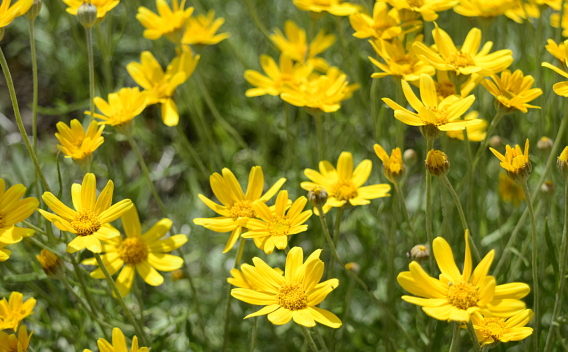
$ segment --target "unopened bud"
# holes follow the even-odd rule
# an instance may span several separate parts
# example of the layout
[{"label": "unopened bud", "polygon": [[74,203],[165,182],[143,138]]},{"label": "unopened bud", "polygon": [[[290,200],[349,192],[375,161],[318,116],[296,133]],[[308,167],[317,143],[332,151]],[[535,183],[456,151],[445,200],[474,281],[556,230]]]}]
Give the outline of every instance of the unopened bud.
[{"label": "unopened bud", "polygon": [[541,187],[541,189],[543,192],[551,195],[554,194],[556,188],[554,184],[551,180],[547,180]]},{"label": "unopened bud", "polygon": [[541,152],[546,155],[548,155],[552,149],[553,145],[553,141],[550,138],[546,137],[542,137],[537,143],[537,147],[539,150]]},{"label": "unopened bud", "polygon": [[430,174],[439,177],[445,175],[449,172],[450,168],[450,164],[446,154],[440,151],[431,149],[428,153],[425,163],[426,168]]},{"label": "unopened bud", "polygon": [[177,281],[181,279],[185,278],[185,275],[183,271],[184,270],[178,269],[171,273],[171,277],[172,281]]},{"label": "unopened bud", "polygon": [[360,266],[356,263],[354,262],[350,262],[346,264],[345,263],[345,268],[348,270],[352,271],[353,273],[358,274],[360,270]]},{"label": "unopened bud", "polygon": [[557,167],[559,171],[565,179],[568,179],[568,147],[565,147],[565,148],[557,160]]},{"label": "unopened bud", "polygon": [[96,22],[97,18],[97,10],[95,6],[89,1],[84,3],[78,8],[77,13],[77,18],[80,23],[87,29],[92,28]]},{"label": "unopened bud", "polygon": [[326,190],[322,187],[316,186],[308,193],[308,199],[313,206],[318,209],[322,207],[326,204],[328,198],[328,194]]},{"label": "unopened bud", "polygon": [[410,250],[406,253],[407,257],[414,261],[419,262],[419,263],[424,262],[428,260],[430,256],[430,251],[428,246],[426,245],[416,245]]},{"label": "unopened bud", "polygon": [[51,252],[45,249],[43,249],[40,254],[36,256],[42,267],[42,268],[47,276],[53,279],[57,278],[59,272],[63,267],[63,263],[60,258]]},{"label": "unopened bud", "polygon": [[503,142],[500,136],[494,136],[490,138],[489,142],[489,146],[495,149],[497,149],[503,146]]},{"label": "unopened bud", "polygon": [[33,20],[38,16],[41,10],[42,5],[42,1],[40,0],[33,0],[32,6],[30,8],[26,13],[25,15],[28,19]]},{"label": "unopened bud", "polygon": [[406,164],[411,167],[412,166],[415,164],[416,164],[418,158],[417,155],[416,151],[412,149],[407,149],[403,154],[403,159],[405,163]]}]

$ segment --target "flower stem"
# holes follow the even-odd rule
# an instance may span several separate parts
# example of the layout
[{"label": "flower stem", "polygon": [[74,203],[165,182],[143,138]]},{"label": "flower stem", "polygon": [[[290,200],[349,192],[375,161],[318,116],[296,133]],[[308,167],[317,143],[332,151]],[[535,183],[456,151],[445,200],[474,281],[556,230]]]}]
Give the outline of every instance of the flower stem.
[{"label": "flower stem", "polygon": [[[227,294],[227,300],[226,298],[225,312],[224,331],[223,346],[221,351],[225,351],[228,343],[229,337],[230,315],[231,297],[232,299],[231,292],[232,287],[229,283]],[[245,241],[245,239],[241,237],[239,241],[240,241],[235,261],[233,268],[238,269],[242,257]],[[245,230],[243,227],[242,231],[245,232]]]},{"label": "flower stem", "polygon": [[318,139],[318,153],[319,161],[323,161],[324,159],[324,152],[323,131],[323,126],[321,114],[313,114],[316,123],[316,127]]},{"label": "flower stem", "polygon": [[468,331],[470,335],[470,337],[474,346],[474,351],[477,352],[481,352],[481,348],[476,335],[475,332],[471,319],[466,323]]},{"label": "flower stem", "polygon": [[[108,48],[105,42],[101,27],[101,23],[96,23],[97,30],[98,42],[101,54],[103,64],[104,72],[103,70],[104,75],[106,90],[111,93],[113,88],[112,77],[112,69],[110,63],[110,61],[106,58],[110,57]],[[112,45],[112,42],[107,44]],[[110,15],[107,17],[111,17]],[[109,31],[111,30],[109,27]]]},{"label": "flower stem", "polygon": [[461,331],[460,324],[461,323],[455,322],[454,321],[453,328],[453,334],[452,341],[451,343],[449,352],[457,352],[459,347],[460,329]]},{"label": "flower stem", "polygon": [[306,327],[303,326],[298,324],[306,341],[307,341],[309,346],[312,351],[313,352],[319,352],[319,350]]},{"label": "flower stem", "polygon": [[467,128],[463,130],[465,148],[466,150],[467,174],[467,181],[468,185],[467,194],[467,215],[468,213],[467,220],[468,218],[471,222],[473,218],[474,202],[474,194],[473,175],[474,169],[473,171],[472,157],[469,139],[468,137]]},{"label": "flower stem", "polygon": [[316,335],[318,341],[320,345],[321,345],[324,352],[329,352],[329,350],[326,345],[323,337],[317,326],[314,328]]},{"label": "flower stem", "polygon": [[123,298],[118,289],[112,277],[105,266],[103,262],[99,253],[94,253],[95,258],[115,296],[124,311],[127,318],[131,324],[134,328],[138,337],[141,341],[143,346],[149,346],[146,336],[144,332],[141,328],[132,314],[126,305]]},{"label": "flower stem", "polygon": [[[344,212],[343,207],[337,209],[335,227],[333,235],[333,241],[334,247],[337,247],[338,240],[339,236],[340,226],[342,220],[343,210]],[[333,278],[335,261],[335,257],[331,255],[328,271],[328,279],[329,279]]]},{"label": "flower stem", "polygon": [[274,49],[276,47],[275,46],[266,27],[261,21],[251,1],[252,0],[245,0],[245,2],[253,20],[253,21],[265,38]]},{"label": "flower stem", "polygon": [[179,135],[184,146],[187,150],[191,156],[194,162],[197,167],[203,174],[207,178],[210,174],[207,169],[205,165],[191,144],[179,122],[176,127]]},{"label": "flower stem", "polygon": [[252,318],[253,322],[252,333],[251,339],[251,343],[250,352],[254,352],[255,350],[256,345],[257,331],[258,317],[254,317]]},{"label": "flower stem", "polygon": [[[37,154],[37,117],[38,95],[38,77],[37,60],[35,40],[35,30],[34,26],[35,22],[35,18],[29,20],[29,24],[30,46],[32,62],[33,78],[33,99],[32,112],[33,116],[32,125],[33,147],[34,152]],[[38,176],[36,172],[35,176],[36,192],[39,198],[39,187]]]},{"label": "flower stem", "polygon": [[87,44],[88,52],[89,74],[89,83],[90,105],[90,113],[91,119],[94,119],[94,96],[95,92],[94,73],[94,62],[93,47],[92,32],[92,28],[86,29]]},{"label": "flower stem", "polygon": [[538,261],[538,250],[536,226],[536,221],[533,206],[529,189],[526,180],[522,185],[526,200],[531,222],[532,244],[532,266],[533,286],[533,290],[534,304],[533,302],[534,318],[533,345],[534,351],[538,351],[539,339],[538,340],[539,320],[539,292]]},{"label": "flower stem", "polygon": [[[431,194],[432,182],[430,173],[426,170],[426,229],[428,245],[432,246],[433,241],[432,226],[432,211],[431,207],[432,199],[431,201],[432,196]],[[430,273],[433,274],[434,270],[433,256],[429,256]],[[433,141],[427,140],[427,148],[426,153],[433,149]]]},{"label": "flower stem", "polygon": [[413,236],[413,240],[415,243],[413,244],[417,244],[420,242],[419,237],[415,231],[411,223],[408,212],[405,199],[400,185],[397,181],[396,183],[394,183],[398,196],[400,200],[403,216],[405,221],[411,232]]}]

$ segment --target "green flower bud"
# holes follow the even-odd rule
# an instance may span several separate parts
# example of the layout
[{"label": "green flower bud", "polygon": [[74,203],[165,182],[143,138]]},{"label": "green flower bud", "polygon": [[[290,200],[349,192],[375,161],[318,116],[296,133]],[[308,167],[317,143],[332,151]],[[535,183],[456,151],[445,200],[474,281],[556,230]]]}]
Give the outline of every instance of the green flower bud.
[{"label": "green flower bud", "polygon": [[81,5],[77,11],[77,18],[80,23],[87,29],[92,28],[96,22],[97,18],[97,9],[91,2],[86,2]]}]

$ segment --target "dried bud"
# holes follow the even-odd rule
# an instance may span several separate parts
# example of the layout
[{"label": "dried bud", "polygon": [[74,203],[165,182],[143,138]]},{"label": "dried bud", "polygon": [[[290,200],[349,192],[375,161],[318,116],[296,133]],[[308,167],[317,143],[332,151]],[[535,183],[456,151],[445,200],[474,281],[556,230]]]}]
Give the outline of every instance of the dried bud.
[{"label": "dried bud", "polygon": [[450,164],[446,154],[440,151],[431,149],[428,153],[425,163],[426,168],[430,174],[439,177],[445,175],[449,172],[450,168]]},{"label": "dried bud", "polygon": [[47,276],[54,279],[56,278],[59,272],[63,267],[63,263],[60,258],[51,252],[45,249],[43,249],[40,254],[36,256],[42,267]]},{"label": "dried bud", "polygon": [[87,29],[92,28],[96,22],[97,18],[97,10],[95,6],[89,1],[84,3],[78,8],[77,13],[77,18],[80,23]]},{"label": "dried bud", "polygon": [[553,146],[553,142],[550,138],[546,137],[542,137],[537,143],[537,147],[541,153],[542,152],[544,155],[548,155],[551,151]]},{"label": "dried bud", "polygon": [[565,179],[568,179],[568,147],[566,147],[558,158],[557,161],[557,167],[559,171]]},{"label": "dried bud", "polygon": [[417,153],[412,149],[407,149],[403,154],[403,159],[406,164],[411,167],[412,166],[417,163]]},{"label": "dried bud", "polygon": [[317,186],[312,189],[308,194],[308,199],[313,206],[318,209],[324,206],[327,201],[328,197],[328,194],[326,190],[322,187]]},{"label": "dried bud", "polygon": [[495,149],[499,148],[503,146],[503,143],[501,137],[497,136],[494,136],[490,138],[489,142],[489,146]]},{"label": "dried bud", "polygon": [[352,262],[348,262],[350,263],[345,264],[345,268],[348,270],[352,271],[353,273],[358,274],[360,270],[360,266],[356,263]]},{"label": "dried bud", "polygon": [[182,279],[185,278],[185,275],[183,271],[184,270],[178,269],[176,270],[175,270],[171,273],[171,277],[172,281],[177,281]]},{"label": "dried bud", "polygon": [[543,184],[541,188],[543,192],[551,195],[554,194],[556,188],[554,184],[551,180],[549,180],[544,183]]},{"label": "dried bud", "polygon": [[428,246],[426,245],[416,245],[410,250],[406,253],[407,257],[414,261],[419,262],[419,263],[424,262],[428,260],[430,256],[430,250]]},{"label": "dried bud", "polygon": [[41,10],[42,5],[42,1],[40,0],[33,0],[32,6],[30,8],[26,14],[25,13],[26,17],[30,20],[34,20],[39,14]]}]

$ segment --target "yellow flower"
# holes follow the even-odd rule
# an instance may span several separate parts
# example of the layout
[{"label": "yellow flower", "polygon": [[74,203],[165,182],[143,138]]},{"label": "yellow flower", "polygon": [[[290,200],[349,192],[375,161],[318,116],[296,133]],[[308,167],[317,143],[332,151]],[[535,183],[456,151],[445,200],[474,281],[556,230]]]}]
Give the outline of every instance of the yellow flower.
[{"label": "yellow flower", "polygon": [[293,60],[311,67],[321,72],[327,72],[329,65],[325,59],[316,56],[324,51],[332,45],[335,41],[335,36],[332,34],[327,35],[323,29],[317,34],[308,46],[305,30],[298,27],[295,22],[291,20],[286,20],[284,27],[285,36],[278,28],[274,29],[274,34],[270,34],[270,38],[282,53]]},{"label": "yellow flower", "polygon": [[409,21],[402,24],[400,17],[396,8],[389,10],[385,2],[376,2],[374,6],[372,19],[369,15],[362,13],[353,14],[349,18],[350,22],[355,32],[353,36],[360,39],[367,38],[389,40],[413,31],[419,30],[422,26],[421,21]]},{"label": "yellow flower", "polygon": [[288,245],[288,236],[290,236],[307,230],[308,226],[303,224],[313,215],[311,210],[302,211],[305,207],[307,201],[306,197],[301,197],[297,199],[286,213],[288,205],[288,191],[280,191],[276,200],[274,213],[264,202],[256,201],[253,204],[253,210],[257,215],[258,219],[249,219],[246,226],[249,231],[242,234],[242,238],[252,238],[259,249],[264,250],[266,254],[271,254],[275,247],[283,251]]},{"label": "yellow flower", "polygon": [[324,263],[319,258],[322,249],[315,250],[304,263],[303,258],[303,250],[299,247],[294,247],[289,252],[286,259],[286,267],[284,275],[273,269],[258,257],[253,258],[254,267],[245,263],[241,267],[242,272],[254,288],[240,288],[232,289],[231,294],[236,299],[255,305],[264,305],[265,307],[245,317],[245,319],[268,314],[268,320],[276,325],[284,325],[292,319],[298,324],[308,327],[314,327],[318,323],[334,328],[339,328],[342,324],[338,317],[326,310],[317,307],[331,291],[338,287],[339,281],[335,278],[320,283],[324,270]]},{"label": "yellow flower", "polygon": [[[123,88],[116,93],[112,93],[108,95],[108,103],[100,97],[94,97],[94,103],[102,114],[95,113],[94,117],[101,120],[100,125],[110,125],[116,128],[123,133],[127,133],[133,126],[132,120],[142,112],[146,108],[147,102],[147,96],[146,92],[141,92],[137,88]],[[84,113],[90,115],[89,110]]]},{"label": "yellow flower", "polygon": [[500,165],[506,170],[510,178],[517,182],[524,183],[529,176],[532,170],[532,166],[529,160],[529,141],[527,138],[525,146],[524,154],[519,145],[515,145],[515,148],[512,148],[508,145],[506,145],[506,153],[503,155],[494,149],[490,148],[494,155],[501,161]]},{"label": "yellow flower", "polygon": [[294,0],[294,5],[299,9],[305,11],[309,11],[314,13],[318,13],[327,12],[333,15],[338,16],[347,16],[359,12],[359,6],[346,2],[342,0]]},{"label": "yellow flower", "polygon": [[281,98],[285,101],[293,105],[306,108],[310,113],[315,114],[323,112],[334,112],[340,109],[342,101],[349,99],[354,91],[360,88],[358,84],[349,85],[346,74],[345,74],[335,67],[331,67],[325,75],[315,75],[309,80],[304,81],[299,87],[285,86]]},{"label": "yellow flower", "polygon": [[113,181],[109,181],[97,199],[96,180],[94,173],[87,173],[83,180],[83,184],[73,184],[71,191],[74,210],[66,206],[50,192],[45,192],[42,197],[44,201],[55,214],[39,209],[38,210],[45,218],[53,223],[58,229],[72,233],[77,236],[67,246],[67,252],[73,253],[85,248],[95,253],[100,253],[102,249],[101,240],[105,241],[121,235],[121,233],[108,224],[120,217],[134,205],[130,199],[123,200],[111,206],[114,187]]},{"label": "yellow flower", "polygon": [[[436,81],[435,83],[438,96],[439,102],[452,95],[456,94],[455,85],[450,79],[447,71],[436,71]],[[465,98],[476,88],[483,79],[483,76],[472,74],[465,82],[461,84],[461,96]]]},{"label": "yellow flower", "polygon": [[556,42],[552,39],[548,39],[547,43],[546,48],[548,52],[559,60],[561,64],[565,64],[567,56],[566,55],[566,47],[564,43],[556,44]]},{"label": "yellow flower", "polygon": [[426,74],[420,75],[420,94],[422,101],[417,98],[409,84],[405,80],[401,81],[404,94],[408,102],[417,113],[411,112],[388,98],[383,98],[383,101],[395,111],[395,118],[408,125],[415,126],[421,126],[421,130],[424,136],[429,139],[436,139],[441,133],[441,131],[452,131],[461,130],[481,122],[477,119],[467,121],[458,119],[470,108],[476,98],[472,95],[462,98],[456,95],[451,95],[439,103],[435,84],[432,78]]},{"label": "yellow flower", "polygon": [[147,105],[161,103],[161,112],[163,122],[168,126],[176,126],[179,120],[178,109],[172,97],[177,87],[186,81],[192,74],[199,60],[200,55],[193,56],[191,50],[183,52],[180,56],[173,59],[168,66],[165,73],[160,65],[153,55],[148,51],[141,53],[141,63],[132,62],[127,65],[127,69],[130,75],[137,84],[144,88],[147,93]]},{"label": "yellow flower", "polygon": [[18,335],[14,334],[10,335],[3,331],[0,331],[0,352],[27,352],[33,331],[28,335],[26,326],[23,325],[19,328]]},{"label": "yellow flower", "polygon": [[[478,124],[465,128],[467,129],[468,139],[471,142],[480,142],[484,140],[486,136],[486,132],[488,123],[485,119],[480,119]],[[461,140],[464,140],[464,133],[462,129],[457,131],[446,131],[448,137]],[[477,120],[479,115],[478,111],[471,111],[464,117],[464,121]]]},{"label": "yellow flower", "polygon": [[59,257],[46,249],[42,249],[40,255],[36,255],[36,257],[40,263],[41,267],[48,277],[55,278],[60,270],[63,268],[63,263]]},{"label": "yellow flower", "polygon": [[457,76],[462,75],[469,75],[475,73],[484,76],[488,76],[500,72],[505,69],[513,62],[512,50],[499,50],[489,55],[492,46],[492,42],[487,42],[479,52],[481,41],[481,31],[477,28],[473,28],[468,34],[462,46],[458,50],[450,36],[435,23],[436,27],[432,32],[438,53],[418,41],[413,44],[416,53],[424,60],[428,62],[438,70],[449,71]]},{"label": "yellow flower", "polygon": [[527,14],[529,18],[541,18],[540,10],[537,4],[533,0],[529,0],[523,3],[523,0],[512,0],[511,2],[512,6],[505,12],[505,16],[513,20],[518,23],[523,23],[527,18]]},{"label": "yellow flower", "polygon": [[[258,288],[245,276],[243,272],[235,268],[230,270],[231,277],[226,279],[228,283],[239,288],[243,288],[255,290]],[[254,275],[258,275],[258,271],[256,267],[248,266],[250,275],[251,271]],[[276,267],[272,269],[278,273],[278,274],[282,275],[283,271]],[[242,264],[245,265],[247,264]]]},{"label": "yellow flower", "polygon": [[536,0],[535,3],[539,5],[544,5],[548,6],[557,11],[559,11],[561,8],[562,4],[562,0]]},{"label": "yellow flower", "polygon": [[[556,94],[561,96],[568,97],[568,81],[565,81],[554,84],[553,89]],[[546,67],[552,70],[566,78],[568,78],[568,73],[561,69],[546,62],[542,62],[542,66]],[[564,48],[564,52],[565,58],[563,62],[566,67],[568,64],[568,40],[563,42]]]},{"label": "yellow flower", "polygon": [[[550,15],[550,22],[551,26],[555,28],[559,28],[561,26],[563,30],[562,32],[562,36],[564,37],[568,37],[568,16],[563,16],[562,19],[562,23],[560,24],[560,12],[556,12]],[[563,13],[567,13],[568,11],[568,4],[564,5]],[[557,11],[561,9],[559,4]]]},{"label": "yellow flower", "polygon": [[217,31],[224,22],[223,18],[214,19],[215,15],[215,10],[210,10],[206,16],[200,15],[196,17],[191,17],[187,20],[185,30],[182,39],[182,44],[195,45],[214,45],[230,37],[229,33],[216,34]]},{"label": "yellow flower", "polygon": [[529,75],[524,76],[522,70],[516,70],[513,74],[508,70],[504,70],[499,77],[493,74],[491,77],[495,83],[486,79],[481,82],[483,86],[487,89],[508,112],[519,110],[524,113],[528,113],[528,108],[540,108],[540,107],[526,104],[543,94],[540,88],[531,88],[534,82],[534,78]]},{"label": "yellow flower", "polygon": [[222,171],[222,175],[215,173],[210,177],[210,182],[212,190],[214,194],[222,205],[216,203],[199,193],[199,198],[210,208],[221,216],[216,218],[197,218],[193,220],[194,223],[216,232],[232,232],[223,252],[224,253],[228,252],[234,245],[241,233],[243,227],[245,227],[249,219],[256,219],[257,215],[253,208],[253,202],[258,201],[264,203],[274,196],[286,181],[285,177],[280,179],[263,195],[264,178],[261,166],[256,166],[251,169],[247,192],[244,194],[241,187],[233,173],[225,167]]},{"label": "yellow flower", "polygon": [[[123,297],[130,293],[135,277],[136,270],[146,283],[152,286],[160,286],[165,279],[156,270],[169,272],[180,268],[183,264],[183,259],[167,253],[179,248],[187,242],[187,236],[182,234],[162,239],[172,227],[172,221],[166,218],[162,219],[143,234],[139,217],[135,205],[122,215],[122,223],[126,238],[118,236],[106,241],[103,245],[103,250],[106,254],[100,256],[110,274],[113,275],[122,269],[115,283]],[[91,273],[91,277],[104,280],[105,276],[100,267]],[[89,265],[97,265],[96,258],[90,258],[83,261],[82,264]]]},{"label": "yellow flower", "polygon": [[504,343],[512,341],[519,341],[524,339],[531,335],[534,329],[526,326],[533,317],[534,315],[533,311],[529,309],[526,309],[508,318],[492,317],[485,317],[481,314],[476,312],[471,316],[474,329],[479,343],[483,346],[495,343]]},{"label": "yellow flower", "polygon": [[0,178],[0,262],[7,261],[11,254],[11,251],[4,248],[8,245],[20,242],[25,237],[32,236],[36,231],[26,228],[16,227],[15,225],[32,215],[39,206],[39,201],[32,197],[20,199],[25,195],[27,188],[20,184],[15,185],[6,190],[6,185],[4,179]]},{"label": "yellow flower", "polygon": [[522,186],[513,181],[511,178],[509,178],[505,172],[500,172],[499,174],[498,191],[501,198],[505,203],[509,203],[513,202],[514,206],[518,206],[521,202],[525,200],[525,197]]},{"label": "yellow flower", "polygon": [[92,120],[86,132],[84,130],[80,122],[76,118],[70,122],[70,126],[68,126],[63,122],[58,122],[56,126],[58,131],[55,135],[59,142],[58,148],[65,154],[67,158],[71,158],[75,161],[80,162],[84,161],[89,162],[92,156],[92,154],[104,141],[102,135],[105,125],[100,126],[96,121]]},{"label": "yellow flower", "polygon": [[193,14],[194,8],[192,7],[185,9],[185,0],[182,0],[180,5],[177,0],[173,0],[173,8],[170,7],[165,0],[156,0],[157,14],[142,6],[138,8],[138,14],[135,16],[146,29],[143,34],[145,38],[152,40],[157,40],[163,35],[174,44],[179,44],[182,36],[182,31],[187,20]]},{"label": "yellow flower", "polygon": [[425,167],[429,173],[437,177],[445,175],[449,172],[450,168],[450,164],[449,160],[447,156],[444,152],[437,150],[431,149],[428,153],[425,163]]},{"label": "yellow flower", "polygon": [[[401,12],[406,12],[418,14],[422,17],[424,21],[430,22],[435,21],[438,17],[437,12],[445,11],[452,8],[458,4],[460,0],[386,0],[389,4]],[[405,16],[409,17],[411,16],[407,15]]]},{"label": "yellow flower", "polygon": [[395,183],[400,181],[404,173],[406,167],[405,166],[402,159],[402,154],[400,148],[396,148],[392,150],[390,158],[385,151],[379,144],[374,144],[374,150],[376,154],[381,160],[383,163],[383,171],[388,180]]},{"label": "yellow flower", "polygon": [[568,178],[568,147],[566,147],[557,159],[557,168],[564,178]]},{"label": "yellow flower", "polygon": [[33,3],[33,0],[20,0],[15,3],[11,6],[11,0],[3,0],[0,6],[0,28],[3,28],[9,25],[15,18],[20,16],[24,14],[29,10]]},{"label": "yellow flower", "polygon": [[508,10],[513,6],[515,0],[460,0],[458,4],[454,7],[454,11],[459,14],[463,16],[470,17],[477,17],[488,18],[497,17],[504,14]]},{"label": "yellow flower", "polygon": [[[370,61],[376,66],[380,68],[383,72],[376,72],[371,75],[372,78],[381,78],[389,75],[399,79],[403,79],[410,82],[418,80],[421,74],[427,74],[431,76],[435,74],[436,70],[431,66],[423,61],[416,55],[414,50],[411,45],[408,45],[408,52],[403,45],[403,39],[396,38],[389,42],[381,40],[377,41],[370,41],[374,49],[377,53],[385,62],[384,64],[369,56]],[[423,35],[419,35],[413,40],[420,43],[423,39]]]},{"label": "yellow flower", "polygon": [[465,236],[466,247],[463,273],[460,272],[454,260],[451,248],[444,238],[438,237],[433,242],[433,251],[436,261],[441,272],[439,279],[430,277],[418,263],[413,261],[409,266],[410,271],[400,273],[397,278],[398,283],[408,292],[419,297],[407,296],[401,296],[404,301],[424,307],[423,311],[428,315],[439,320],[462,322],[468,322],[472,314],[477,311],[483,314],[506,318],[518,313],[525,309],[525,303],[519,300],[530,292],[529,286],[523,283],[512,283],[497,286],[495,278],[487,274],[494,258],[494,250],[490,251],[472,272],[472,261],[468,238],[469,234],[466,229]]},{"label": "yellow flower", "polygon": [[[112,344],[100,337],[97,342],[100,352],[128,352],[128,350],[124,334],[122,332],[119,328],[114,328],[112,334]],[[132,339],[132,343],[131,347],[130,352],[149,352],[149,349],[147,347],[143,347],[139,348],[138,343],[138,339],[136,335]],[[82,352],[91,352],[91,350],[86,349]]]},{"label": "yellow flower", "polygon": [[[90,2],[96,7],[97,11],[97,19],[101,20],[105,18],[106,14],[114,8],[119,4],[119,0],[91,0]],[[69,6],[66,10],[69,13],[76,16],[79,8],[85,1],[81,0],[63,0],[66,5]]]},{"label": "yellow flower", "polygon": [[297,88],[303,81],[307,80],[312,71],[311,67],[298,63],[294,64],[288,56],[281,54],[280,59],[280,67],[269,55],[261,55],[260,60],[261,65],[267,76],[264,75],[254,70],[245,70],[244,77],[248,82],[256,87],[246,91],[245,96],[250,97],[261,96],[267,94],[277,96],[282,92],[285,85],[291,86]]},{"label": "yellow flower", "polygon": [[4,330],[11,329],[16,331],[18,326],[20,325],[24,318],[34,313],[33,310],[36,304],[36,300],[34,298],[30,298],[23,303],[23,295],[18,292],[12,292],[8,301],[4,297],[0,302],[0,330]]},{"label": "yellow flower", "polygon": [[384,197],[388,197],[391,186],[387,184],[379,184],[362,187],[369,177],[372,169],[372,162],[366,158],[353,170],[353,159],[352,154],[348,152],[342,152],[338,160],[337,166],[337,170],[327,161],[320,161],[319,166],[320,172],[310,169],[305,169],[304,174],[313,182],[302,182],[301,187],[305,190],[309,191],[317,187],[322,187],[328,192],[328,198],[326,203],[323,207],[325,214],[333,207],[342,207],[349,204],[353,206],[370,204],[369,200]]}]

